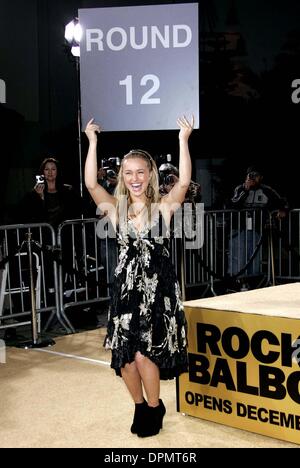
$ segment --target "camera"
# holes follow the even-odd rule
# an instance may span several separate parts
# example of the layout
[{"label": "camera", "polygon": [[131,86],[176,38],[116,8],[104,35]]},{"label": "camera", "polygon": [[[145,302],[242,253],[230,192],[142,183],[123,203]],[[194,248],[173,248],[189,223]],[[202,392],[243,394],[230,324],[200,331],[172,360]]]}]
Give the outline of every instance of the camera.
[{"label": "camera", "polygon": [[172,174],[161,173],[160,176],[160,185],[169,185],[174,183],[175,182],[174,175]]},{"label": "camera", "polygon": [[159,181],[160,185],[165,186],[172,184],[175,182],[175,176],[179,177],[178,176],[179,174],[178,169],[169,162],[162,164],[159,168]]},{"label": "camera", "polygon": [[248,173],[248,178],[251,180],[255,180],[257,176],[258,178],[259,174],[259,173],[253,171],[253,172]]},{"label": "camera", "polygon": [[36,183],[39,184],[44,184],[45,182],[45,176],[43,175],[36,175]]},{"label": "camera", "polygon": [[107,169],[119,170],[119,169],[121,162],[119,157],[112,157],[110,158],[101,160],[101,167],[104,169],[109,170]]},{"label": "camera", "polygon": [[106,172],[106,176],[109,178],[117,178],[117,174],[118,175],[115,171],[116,170],[111,169],[108,169]]},{"label": "camera", "polygon": [[116,178],[120,169],[121,161],[119,157],[112,157],[110,158],[101,160],[101,168],[105,170],[106,170],[106,176],[110,178]]}]

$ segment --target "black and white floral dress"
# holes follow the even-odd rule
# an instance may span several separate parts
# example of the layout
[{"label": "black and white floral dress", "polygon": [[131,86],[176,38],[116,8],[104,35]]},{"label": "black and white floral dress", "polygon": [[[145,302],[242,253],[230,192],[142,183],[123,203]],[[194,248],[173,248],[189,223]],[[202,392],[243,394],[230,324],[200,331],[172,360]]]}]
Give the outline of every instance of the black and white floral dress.
[{"label": "black and white floral dress", "polygon": [[169,252],[170,235],[160,212],[151,226],[146,226],[140,233],[135,227],[132,221],[123,224],[123,228],[119,227],[117,237],[119,248],[119,262],[115,272],[115,279],[109,314],[106,342],[106,347],[112,349],[112,358],[111,367],[115,370],[117,375],[121,375],[120,369],[126,364],[134,361],[135,353],[139,351],[150,359],[159,367],[161,380],[171,379],[187,371],[186,330],[186,324],[183,307],[180,296],[180,289]]}]

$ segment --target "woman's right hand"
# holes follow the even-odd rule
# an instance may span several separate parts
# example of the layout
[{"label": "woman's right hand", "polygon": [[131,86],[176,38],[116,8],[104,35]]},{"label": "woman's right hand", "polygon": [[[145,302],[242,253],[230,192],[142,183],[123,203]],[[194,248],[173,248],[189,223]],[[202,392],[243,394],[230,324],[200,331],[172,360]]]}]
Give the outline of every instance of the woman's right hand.
[{"label": "woman's right hand", "polygon": [[39,184],[39,183],[35,185],[34,190],[41,198],[43,201],[44,199],[44,193],[45,185],[43,184]]},{"label": "woman's right hand", "polygon": [[87,124],[85,131],[85,132],[90,143],[95,142],[97,142],[97,137],[96,132],[100,133],[101,129],[100,126],[94,123],[94,118],[92,118]]}]

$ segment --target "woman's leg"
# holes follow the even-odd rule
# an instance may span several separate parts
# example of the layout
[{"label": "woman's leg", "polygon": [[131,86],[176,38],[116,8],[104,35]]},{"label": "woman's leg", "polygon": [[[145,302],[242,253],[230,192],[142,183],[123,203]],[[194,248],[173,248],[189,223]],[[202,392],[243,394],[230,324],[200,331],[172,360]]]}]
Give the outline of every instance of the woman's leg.
[{"label": "woman's leg", "polygon": [[136,367],[144,386],[148,401],[148,407],[155,407],[159,406],[160,382],[160,377],[159,368],[148,358],[143,355],[138,351],[135,356],[135,361]]},{"label": "woman's leg", "polygon": [[135,362],[129,363],[131,364],[126,364],[124,368],[121,368],[121,373],[123,380],[135,403],[144,403],[143,390],[142,383],[140,374],[138,370]]},{"label": "woman's leg", "polygon": [[138,433],[145,430],[146,413],[148,406],[143,396],[143,388],[140,374],[139,373],[135,362],[130,364],[126,364],[124,368],[121,368],[121,374],[124,381],[135,403],[135,408],[133,420],[130,430],[134,434]]},{"label": "woman's leg", "polygon": [[166,410],[162,401],[159,397],[160,391],[160,375],[159,368],[148,358],[144,356],[138,351],[135,356],[135,360],[148,400],[148,409],[145,415],[144,424],[141,425],[137,431],[138,437],[149,437],[158,434],[163,425],[163,420]]}]

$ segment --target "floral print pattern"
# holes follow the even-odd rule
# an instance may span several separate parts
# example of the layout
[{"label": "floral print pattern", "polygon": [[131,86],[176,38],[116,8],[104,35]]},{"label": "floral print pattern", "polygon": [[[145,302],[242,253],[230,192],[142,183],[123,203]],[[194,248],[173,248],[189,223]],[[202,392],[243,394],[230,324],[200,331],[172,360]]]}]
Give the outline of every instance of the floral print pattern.
[{"label": "floral print pattern", "polygon": [[135,353],[139,351],[150,359],[160,368],[160,379],[171,379],[187,371],[186,332],[186,324],[179,286],[169,251],[169,234],[166,230],[161,213],[156,221],[160,226],[160,232],[165,235],[158,235],[157,225],[153,236],[149,226],[145,227],[141,232],[137,231],[131,221],[118,230],[119,262],[115,272],[115,282],[110,306],[106,342],[106,346],[112,350],[112,360],[111,367],[115,369],[117,375],[121,375],[120,369],[134,360]]}]

